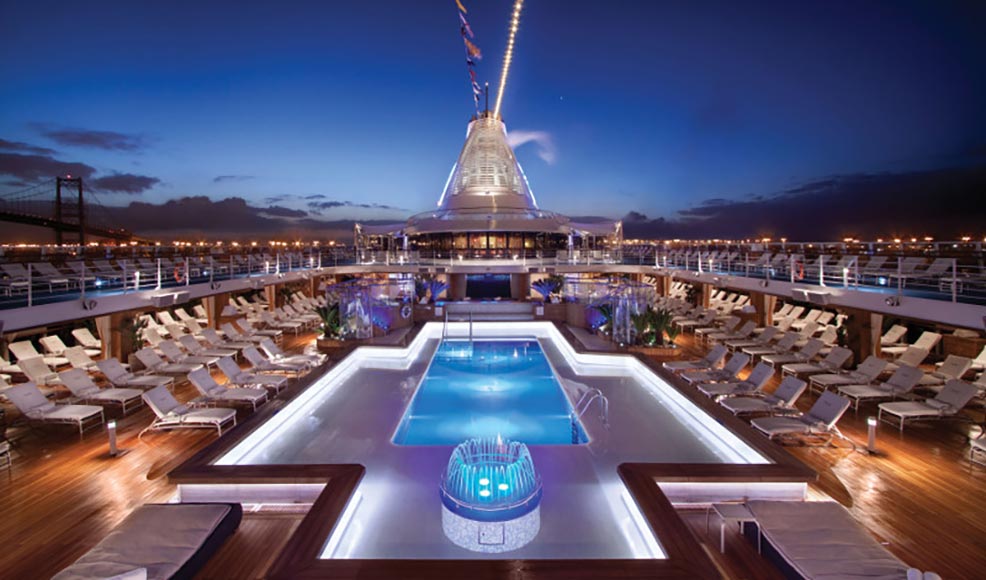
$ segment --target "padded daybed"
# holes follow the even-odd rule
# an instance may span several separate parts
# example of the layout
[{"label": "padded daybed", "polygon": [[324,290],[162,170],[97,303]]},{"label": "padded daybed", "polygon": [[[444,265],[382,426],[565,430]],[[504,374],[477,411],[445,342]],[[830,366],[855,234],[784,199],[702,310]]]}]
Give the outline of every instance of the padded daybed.
[{"label": "padded daybed", "polygon": [[[909,567],[888,551],[854,520],[845,508],[835,502],[749,501],[746,505],[755,518],[762,536],[784,562],[778,562],[786,576],[814,579],[858,578],[879,579],[906,579]],[[763,552],[769,553],[766,544]]]},{"label": "padded daybed", "polygon": [[241,504],[211,503],[146,504],[136,509],[115,528],[98,544],[74,563],[54,576],[53,580],[71,580],[119,578],[136,579],[191,579],[205,564],[239,525],[242,515]]}]

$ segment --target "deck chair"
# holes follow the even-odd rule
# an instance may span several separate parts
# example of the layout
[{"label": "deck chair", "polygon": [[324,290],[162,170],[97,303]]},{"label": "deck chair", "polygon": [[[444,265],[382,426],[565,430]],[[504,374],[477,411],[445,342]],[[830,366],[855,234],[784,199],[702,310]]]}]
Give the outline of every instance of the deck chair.
[{"label": "deck chair", "polygon": [[128,410],[142,405],[142,391],[138,389],[117,388],[101,389],[93,382],[87,372],[78,368],[74,368],[60,373],[61,381],[74,397],[80,400],[100,405],[120,405],[123,415],[127,414]]},{"label": "deck chair", "polygon": [[227,356],[236,356],[236,351],[231,349],[225,349],[205,348],[195,337],[186,334],[179,337],[178,341],[185,350],[190,354],[196,356],[202,356],[217,357],[221,358]]},{"label": "deck chair", "polygon": [[12,363],[6,359],[0,356],[0,373],[18,374],[22,372],[18,364]]},{"label": "deck chair", "polygon": [[45,364],[55,367],[67,365],[68,361],[65,357],[59,356],[44,356],[40,354],[29,340],[15,342],[8,345],[9,351],[14,354],[18,361],[25,359],[33,358],[43,356]]},{"label": "deck chair", "polygon": [[740,340],[747,339],[754,334],[753,333],[757,326],[753,320],[745,322],[737,331],[729,332],[709,333],[705,335],[705,340],[712,342],[723,342],[731,340]]},{"label": "deck chair", "polygon": [[225,335],[225,339],[237,343],[250,343],[254,345],[258,344],[266,336],[259,333],[253,334],[248,334],[240,331],[230,323],[226,322],[221,325],[221,329]]},{"label": "deck chair", "polygon": [[215,403],[250,404],[255,412],[259,404],[266,403],[268,395],[266,389],[260,388],[245,388],[241,387],[229,388],[219,384],[215,381],[208,370],[201,367],[188,374],[188,379],[204,399],[209,402]]},{"label": "deck chair", "polygon": [[152,423],[140,432],[138,438],[148,431],[153,430],[166,430],[188,428],[212,428],[217,429],[218,435],[222,435],[223,424],[231,423],[236,426],[236,411],[232,409],[218,408],[193,409],[179,403],[165,386],[158,386],[142,394],[143,399],[154,412],[156,417]]},{"label": "deck chair", "polygon": [[925,349],[915,346],[908,346],[902,354],[892,362],[888,362],[886,370],[891,372],[902,366],[906,366],[917,367],[921,365],[930,353]]},{"label": "deck chair", "polygon": [[809,390],[823,391],[829,388],[847,385],[867,385],[874,382],[877,377],[886,369],[887,361],[875,356],[870,356],[853,371],[841,373],[828,373],[812,375],[809,380]]},{"label": "deck chair", "polygon": [[134,387],[144,389],[148,389],[155,388],[159,386],[171,387],[174,383],[174,378],[150,374],[138,375],[128,371],[115,357],[97,361],[97,366],[102,374],[106,377],[113,386],[121,388]]},{"label": "deck chair", "polygon": [[204,365],[207,367],[215,367],[221,357],[215,356],[200,356],[188,354],[184,351],[173,341],[166,340],[161,342],[158,346],[163,356],[173,363],[199,365]]},{"label": "deck chair", "polygon": [[[235,320],[235,324],[242,329],[244,335],[248,337],[244,340],[253,340],[254,336],[264,337],[265,336],[272,338],[275,342],[280,343],[283,338],[283,332],[276,329],[257,329],[250,320],[246,318],[240,318]],[[223,327],[225,333],[225,324]]]},{"label": "deck chair", "polygon": [[97,368],[96,362],[88,355],[86,350],[80,346],[76,346],[68,348],[64,352],[64,356],[68,359],[69,363],[73,368],[85,370],[85,371],[94,370]]},{"label": "deck chair", "polygon": [[37,385],[56,385],[60,384],[59,376],[45,363],[42,357],[39,356],[20,360],[18,364],[23,374],[27,376],[29,380]]},{"label": "deck chair", "polygon": [[788,376],[783,379],[773,393],[758,397],[738,395],[725,397],[719,400],[720,405],[735,415],[742,415],[758,413],[765,413],[772,414],[780,412],[788,412],[794,409],[797,401],[807,388],[807,382],[792,376]]},{"label": "deck chair", "polygon": [[215,329],[204,329],[202,332],[202,338],[208,343],[210,347],[218,349],[226,349],[236,351],[241,350],[246,347],[255,345],[250,341],[244,341],[224,340]]},{"label": "deck chair", "polygon": [[690,384],[708,383],[718,381],[729,381],[735,379],[738,374],[750,362],[750,356],[743,353],[734,353],[724,365],[722,369],[717,369],[682,373],[680,377]]},{"label": "deck chair", "polygon": [[878,409],[878,419],[890,423],[888,417],[894,417],[898,422],[900,432],[903,432],[906,421],[923,420],[938,420],[955,417],[979,392],[979,388],[975,385],[959,380],[952,380],[947,382],[941,391],[934,398],[921,401],[901,401],[881,403]]},{"label": "deck chair", "polygon": [[9,388],[3,393],[25,417],[29,421],[44,424],[72,424],[77,426],[81,439],[83,435],[86,423],[101,425],[104,421],[104,415],[103,408],[99,406],[81,405],[57,405],[53,402],[49,401],[33,382],[27,382]]},{"label": "deck chair", "polygon": [[784,417],[776,416],[753,419],[751,425],[771,439],[789,436],[821,436],[827,444],[833,436],[844,437],[837,427],[837,423],[852,403],[849,400],[832,392],[824,391],[808,412],[796,417]]},{"label": "deck chair", "polygon": [[85,327],[77,328],[72,330],[72,335],[78,343],[80,345],[87,349],[95,349],[102,350],[102,342],[94,336],[89,329]]},{"label": "deck chair", "polygon": [[775,327],[771,326],[763,329],[760,334],[749,338],[739,339],[731,339],[724,342],[730,351],[741,350],[745,348],[760,347],[766,347],[780,334],[780,330]]},{"label": "deck chair", "polygon": [[265,338],[260,342],[260,346],[271,360],[279,362],[282,361],[307,362],[312,367],[317,366],[323,363],[326,357],[321,354],[289,354],[285,352],[269,338]]},{"label": "deck chair", "polygon": [[664,368],[674,373],[678,373],[691,370],[710,370],[715,368],[720,364],[727,354],[727,347],[721,344],[715,346],[708,352],[704,358],[698,360],[684,361],[668,361],[663,363]]},{"label": "deck chair", "polygon": [[137,351],[135,355],[140,362],[151,372],[174,376],[183,376],[195,370],[201,369],[203,365],[199,363],[170,363],[161,358],[152,348],[144,348]]},{"label": "deck chair", "polygon": [[782,374],[787,375],[798,376],[799,378],[816,374],[836,372],[842,369],[852,356],[852,351],[842,347],[833,347],[831,351],[822,360],[817,363],[796,363],[784,364],[782,367]]},{"label": "deck chair", "polygon": [[935,371],[923,375],[919,383],[920,388],[934,388],[954,379],[961,379],[965,374],[972,367],[973,363],[972,359],[955,355],[948,355],[943,363],[938,366]]},{"label": "deck chair", "polygon": [[288,377],[280,375],[247,372],[240,368],[238,364],[230,357],[224,357],[218,360],[219,369],[227,379],[230,384],[244,386],[248,386],[252,385],[261,386],[273,390],[275,394],[279,393],[288,383]]},{"label": "deck chair", "polygon": [[806,342],[805,345],[796,351],[791,351],[762,355],[760,360],[776,368],[781,367],[786,364],[791,364],[806,363],[810,361],[819,354],[826,344],[819,339],[812,339]]},{"label": "deck chair", "polygon": [[[768,355],[789,352],[796,344],[799,338],[799,334],[791,332],[784,334],[776,344],[749,345],[739,349],[753,358],[758,356],[762,357]],[[772,327],[779,333],[781,331],[776,327]]]},{"label": "deck chair", "polygon": [[[938,343],[943,338],[941,334],[929,331],[924,331],[919,337],[912,346],[926,350],[930,352]],[[909,347],[906,345],[895,345],[881,348],[881,353],[888,355],[901,355]]]},{"label": "deck chair", "polygon": [[853,401],[854,412],[858,412],[859,403],[864,400],[871,401],[889,399],[895,399],[900,396],[910,393],[918,383],[923,373],[919,368],[904,365],[898,368],[886,382],[866,385],[848,385],[839,387],[837,392]]},{"label": "deck chair", "polygon": [[697,338],[702,337],[704,340],[704,336],[712,333],[731,332],[739,326],[741,319],[735,316],[730,316],[720,325],[700,328],[696,328],[694,332]]},{"label": "deck chair", "polygon": [[[58,335],[51,335],[40,338],[39,341],[47,353],[52,356],[64,357],[66,349],[68,348]],[[91,357],[94,356],[100,356],[102,352],[101,349],[86,349],[86,354]]]},{"label": "deck chair", "polygon": [[730,395],[751,395],[759,393],[766,384],[774,375],[774,370],[771,366],[761,362],[753,369],[747,379],[737,382],[715,383],[703,383],[697,385],[698,390],[710,398],[718,398]]},{"label": "deck chair", "polygon": [[881,336],[881,346],[886,347],[898,344],[905,336],[908,330],[906,326],[894,324]]},{"label": "deck chair", "polygon": [[261,312],[260,317],[263,323],[268,327],[283,330],[290,330],[296,335],[302,331],[305,325],[301,321],[281,320],[270,313],[265,311],[266,312]]},{"label": "deck chair", "polygon": [[243,355],[251,366],[251,370],[255,370],[263,372],[279,372],[293,374],[297,376],[309,370],[310,366],[304,363],[288,362],[276,362],[268,359],[255,347],[249,347],[243,350]]}]

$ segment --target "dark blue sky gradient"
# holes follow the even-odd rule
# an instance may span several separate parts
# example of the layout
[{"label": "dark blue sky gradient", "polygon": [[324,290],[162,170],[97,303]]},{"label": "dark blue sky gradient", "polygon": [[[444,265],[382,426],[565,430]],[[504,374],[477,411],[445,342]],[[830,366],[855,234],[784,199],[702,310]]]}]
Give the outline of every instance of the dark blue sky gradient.
[{"label": "dark blue sky gradient", "polygon": [[[710,199],[740,200],[755,195],[768,195],[833,175],[912,171],[965,164],[986,146],[986,41],[982,2],[695,2],[527,0],[503,111],[508,129],[547,132],[556,152],[554,163],[544,161],[535,142],[519,147],[518,154],[542,207],[576,215],[622,216],[631,210],[666,218]],[[106,194],[102,200],[120,205],[135,200],[158,203],[184,195],[242,196],[252,204],[307,208],[301,196],[314,195],[351,204],[323,212],[322,219],[399,217],[433,207],[460,147],[472,106],[453,1],[289,2],[20,2],[4,0],[0,9],[0,138],[55,149],[58,160],[85,162],[104,176],[116,172],[151,176],[161,181],[140,195]],[[464,0],[484,58],[478,72],[493,85],[498,75],[511,4],[510,0]],[[140,147],[124,151],[59,143],[41,134],[54,128],[112,131],[137,137]],[[352,207],[359,203],[392,206],[406,211]]]}]

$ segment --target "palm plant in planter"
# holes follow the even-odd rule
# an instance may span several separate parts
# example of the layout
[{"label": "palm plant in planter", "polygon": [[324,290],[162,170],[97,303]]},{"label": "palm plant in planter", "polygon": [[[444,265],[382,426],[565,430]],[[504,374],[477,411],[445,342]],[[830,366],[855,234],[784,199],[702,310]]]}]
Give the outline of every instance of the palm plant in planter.
[{"label": "palm plant in planter", "polygon": [[138,317],[128,317],[122,320],[118,329],[121,345],[120,355],[122,360],[132,364],[131,357],[134,353],[142,347],[143,341],[143,332],[147,326],[147,321]]},{"label": "palm plant in planter", "polygon": [[428,301],[432,303],[436,302],[438,298],[449,286],[447,283],[431,275],[425,275],[415,281],[416,295],[421,299],[428,297]]},{"label": "palm plant in planter", "polygon": [[613,306],[607,302],[602,303],[591,306],[592,310],[596,311],[603,321],[595,327],[598,332],[605,335],[609,334],[612,326],[613,314]]},{"label": "palm plant in planter", "polygon": [[341,337],[341,323],[339,315],[339,304],[330,304],[326,306],[317,308],[316,312],[320,317],[322,321],[320,327],[322,334],[321,339],[339,340]]},{"label": "palm plant in planter", "polygon": [[564,278],[560,275],[552,275],[539,280],[531,284],[532,289],[541,294],[543,302],[551,300],[553,295],[561,289],[564,283]]}]

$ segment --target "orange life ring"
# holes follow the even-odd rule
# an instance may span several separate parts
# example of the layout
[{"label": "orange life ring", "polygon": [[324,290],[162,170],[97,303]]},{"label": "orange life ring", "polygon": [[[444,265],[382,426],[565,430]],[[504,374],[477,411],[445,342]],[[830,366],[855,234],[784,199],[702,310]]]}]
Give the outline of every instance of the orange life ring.
[{"label": "orange life ring", "polygon": [[797,278],[799,280],[803,280],[805,276],[805,269],[804,264],[803,262],[799,262],[797,263],[798,267]]},{"label": "orange life ring", "polygon": [[184,279],[184,276],[182,270],[179,266],[175,266],[174,271],[174,277],[177,283],[182,283]]}]

